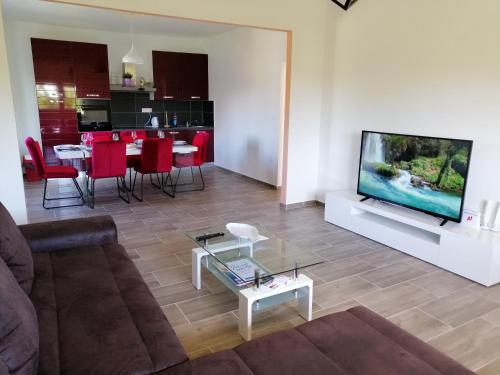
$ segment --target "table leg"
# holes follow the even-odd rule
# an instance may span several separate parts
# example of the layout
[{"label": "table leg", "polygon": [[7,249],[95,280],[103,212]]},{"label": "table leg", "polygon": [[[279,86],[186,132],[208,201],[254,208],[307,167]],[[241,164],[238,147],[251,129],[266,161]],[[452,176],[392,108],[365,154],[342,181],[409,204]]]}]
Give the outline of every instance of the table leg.
[{"label": "table leg", "polygon": [[252,306],[254,301],[239,293],[239,311],[238,309],[239,317],[239,333],[246,341],[250,341],[252,337]]},{"label": "table leg", "polygon": [[313,290],[312,281],[311,284],[302,288],[298,289],[298,309],[299,313],[302,317],[308,321],[312,321],[312,312]]},{"label": "table leg", "polygon": [[201,268],[202,264],[201,264],[203,257],[207,256],[208,254],[206,251],[200,248],[197,248],[192,250],[192,282],[195,288],[199,290],[200,288],[201,290]]}]

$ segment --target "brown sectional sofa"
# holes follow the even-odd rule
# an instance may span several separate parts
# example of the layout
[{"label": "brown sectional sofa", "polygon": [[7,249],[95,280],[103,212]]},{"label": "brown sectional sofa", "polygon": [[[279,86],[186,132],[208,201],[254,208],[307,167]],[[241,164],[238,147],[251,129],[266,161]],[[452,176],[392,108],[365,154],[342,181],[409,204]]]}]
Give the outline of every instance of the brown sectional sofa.
[{"label": "brown sectional sofa", "polygon": [[189,361],[173,330],[123,247],[118,244],[116,227],[110,216],[33,224],[17,227],[5,208],[0,203],[0,375],[13,374],[141,374],[179,375],[184,374],[216,375],[315,374],[425,375],[440,374],[459,375],[472,373],[444,355],[367,309],[360,307],[321,318],[293,329],[281,332],[193,361]]}]

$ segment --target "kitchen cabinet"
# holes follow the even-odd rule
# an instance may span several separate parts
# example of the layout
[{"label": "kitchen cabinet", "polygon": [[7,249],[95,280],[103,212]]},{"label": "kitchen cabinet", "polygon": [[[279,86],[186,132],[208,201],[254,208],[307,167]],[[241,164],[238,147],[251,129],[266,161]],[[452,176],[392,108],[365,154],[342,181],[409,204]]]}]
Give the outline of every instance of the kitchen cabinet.
[{"label": "kitchen cabinet", "polygon": [[182,53],[158,51],[153,51],[153,73],[156,90],[154,99],[161,100],[208,100],[208,55],[204,54]]},{"label": "kitchen cabinet", "polygon": [[183,66],[182,75],[184,84],[183,87],[183,96],[185,100],[208,100],[208,55],[204,54],[183,54]]},{"label": "kitchen cabinet", "polygon": [[52,40],[32,38],[31,40],[35,79],[37,84],[45,84],[57,90],[62,89],[66,86],[74,84],[74,75],[71,50],[71,43],[66,41]]},{"label": "kitchen cabinet", "polygon": [[43,147],[51,149],[53,146],[63,144],[80,144],[80,137],[77,128],[77,119],[74,113],[68,112],[41,112],[39,112],[40,122],[40,131],[41,131]]},{"label": "kitchen cabinet", "polygon": [[108,58],[107,45],[101,44],[90,43],[72,42],[72,54],[74,70],[74,80],[76,88],[76,94],[77,98],[81,98],[90,99],[94,98],[99,99],[110,99]]},{"label": "kitchen cabinet", "polygon": [[76,98],[91,98],[110,98],[108,65],[107,46],[102,44],[86,43],[32,38],[31,40],[38,109],[39,113],[41,137],[44,154],[50,154],[53,145],[72,143],[79,143],[78,123],[76,109]]},{"label": "kitchen cabinet", "polygon": [[182,63],[181,54],[172,52],[167,52],[153,51],[153,75],[156,88],[155,97],[156,100],[183,100],[182,79]]}]

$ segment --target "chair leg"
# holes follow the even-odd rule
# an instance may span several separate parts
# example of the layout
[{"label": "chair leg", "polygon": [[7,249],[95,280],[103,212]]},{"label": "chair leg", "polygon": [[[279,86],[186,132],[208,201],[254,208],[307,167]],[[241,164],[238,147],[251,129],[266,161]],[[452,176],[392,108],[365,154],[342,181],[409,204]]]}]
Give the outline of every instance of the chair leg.
[{"label": "chair leg", "polygon": [[194,174],[193,167],[191,167],[192,179],[192,183],[190,184],[184,183],[186,184],[178,184],[178,183],[180,172],[178,173],[175,185],[175,192],[184,192],[201,191],[205,189],[205,184],[203,174],[201,168],[201,166],[198,166],[199,171],[201,180],[201,187],[200,187],[178,191],[177,188],[179,186],[189,185],[193,185],[194,183]]},{"label": "chair leg", "polygon": [[[79,195],[77,196],[60,197],[54,198],[47,198],[47,191],[48,179],[44,179],[44,190],[42,204],[43,208],[48,209],[62,208],[71,207],[83,206],[85,203],[85,199],[82,191],[76,179],[77,178],[71,178]],[[68,199],[80,199],[82,203],[74,204],[64,205],[50,206],[46,206],[46,202],[58,200],[66,200]]]},{"label": "chair leg", "polygon": [[174,186],[174,195],[177,188],[178,184],[178,183],[182,169],[183,168],[179,168],[179,169],[176,179]]},{"label": "chair leg", "polygon": [[91,179],[93,180],[90,180],[90,194],[91,198],[92,199],[88,200],[88,204],[91,209],[94,209],[95,199],[95,179]]},{"label": "chair leg", "polygon": [[82,202],[80,205],[80,206],[84,205],[85,201],[84,197],[83,192],[76,178],[72,178],[73,182],[79,194],[80,198]]},{"label": "chair leg", "polygon": [[[130,200],[129,191],[127,188],[126,183],[126,177],[124,176],[119,176],[121,177],[117,177],[117,182],[118,192],[119,198],[120,198],[127,203],[130,204]],[[120,193],[125,193],[126,197],[126,199],[122,194]],[[122,186],[120,188],[120,181]]]},{"label": "chair leg", "polygon": [[47,209],[48,207],[45,206],[46,198],[47,182],[49,181],[46,179],[44,179],[44,189],[43,198],[43,202],[42,204],[43,208]]},{"label": "chair leg", "polygon": [[[175,187],[173,184],[171,173],[169,172],[163,183],[163,173],[162,176],[162,191],[166,194],[173,198],[175,197]],[[170,188],[172,192],[168,192],[166,189],[167,186],[170,186]],[[170,184],[168,185],[167,184],[168,180],[170,180]]]},{"label": "chair leg", "polygon": [[129,182],[128,191],[131,191],[132,187],[132,168],[128,168],[129,172]]},{"label": "chair leg", "polygon": [[[149,174],[150,178],[150,184],[159,189],[163,189],[162,185],[162,181],[161,183],[159,175],[160,174],[156,173],[156,177],[157,177],[158,184],[155,184],[153,181],[152,174]],[[162,180],[163,178],[163,173],[162,175]]]},{"label": "chair leg", "polygon": [[201,168],[201,166],[198,166],[199,170],[202,183],[202,187],[201,190],[204,190],[205,186],[205,184],[202,171]]},{"label": "chair leg", "polygon": [[140,197],[135,194],[135,189],[137,174],[138,172],[136,171],[135,173],[134,180],[132,188],[132,196],[137,199],[137,200],[142,202],[143,200],[143,182],[144,176],[141,172],[141,185],[140,190],[141,194]]}]

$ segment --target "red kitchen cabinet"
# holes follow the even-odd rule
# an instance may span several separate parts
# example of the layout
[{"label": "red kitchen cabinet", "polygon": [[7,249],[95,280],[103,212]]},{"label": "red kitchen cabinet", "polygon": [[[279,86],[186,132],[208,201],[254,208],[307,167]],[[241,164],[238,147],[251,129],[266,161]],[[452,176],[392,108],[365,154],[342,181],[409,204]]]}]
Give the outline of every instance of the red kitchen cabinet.
[{"label": "red kitchen cabinet", "polygon": [[155,99],[160,100],[208,100],[208,55],[204,54],[180,53],[175,52],[153,51],[153,73],[156,90],[155,95]]},{"label": "red kitchen cabinet", "polygon": [[81,98],[90,99],[94,98],[99,99],[110,99],[109,80],[109,72],[107,46],[103,44],[72,42],[72,54],[74,70],[74,78],[76,89],[76,94],[77,98]]},{"label": "red kitchen cabinet", "polygon": [[50,147],[61,144],[78,144],[80,141],[80,137],[78,132],[77,119],[75,113],[67,112],[45,112],[39,112],[40,120],[40,127],[43,145],[45,147]]},{"label": "red kitchen cabinet", "polygon": [[35,80],[37,84],[44,84],[56,86],[59,90],[66,86],[74,84],[74,75],[71,50],[71,42],[43,39],[31,38],[33,60],[34,66]]},{"label": "red kitchen cabinet", "polygon": [[76,98],[110,98],[107,46],[102,44],[73,42],[32,38],[31,40],[37,99],[43,148],[46,156],[51,154],[51,149],[54,145],[79,143],[80,139],[76,110]]},{"label": "red kitchen cabinet", "polygon": [[156,100],[183,100],[182,79],[182,63],[181,54],[172,52],[152,51],[153,63],[153,74],[156,88],[155,97]]},{"label": "red kitchen cabinet", "polygon": [[183,54],[183,73],[182,75],[184,80],[183,95],[185,100],[208,100],[208,55],[204,54]]}]

